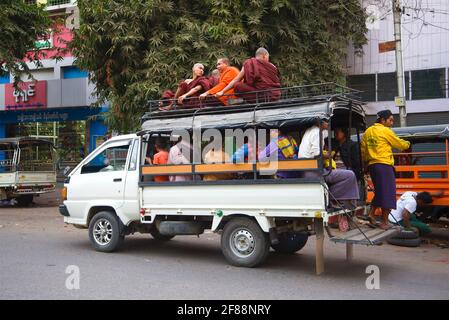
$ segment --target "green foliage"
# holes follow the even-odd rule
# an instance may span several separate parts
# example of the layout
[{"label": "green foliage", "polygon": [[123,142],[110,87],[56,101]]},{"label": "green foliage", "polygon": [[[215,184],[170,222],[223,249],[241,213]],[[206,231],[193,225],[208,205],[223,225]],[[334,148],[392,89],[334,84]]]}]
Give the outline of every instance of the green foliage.
[{"label": "green foliage", "polygon": [[348,43],[352,41],[359,50],[366,41],[365,14],[358,0],[250,0],[231,1],[227,0],[78,0],[81,18],[81,25],[71,45],[77,58],[77,65],[92,72],[91,80],[97,85],[98,105],[110,101],[111,107],[106,119],[110,128],[122,132],[131,132],[140,126],[140,117],[145,110],[145,104],[150,99],[158,98],[166,88],[174,89],[181,79],[190,76],[192,64],[202,62],[211,71],[218,57],[228,56],[234,65],[240,66],[245,59],[252,56],[258,47],[263,46],[269,50],[271,61],[280,68],[284,86],[333,81],[341,82],[343,78],[342,62]]},{"label": "green foliage", "polygon": [[34,62],[38,66],[40,66],[39,58],[43,58],[42,51],[34,46],[37,39],[45,39],[48,35],[48,29],[54,24],[43,7],[35,4],[27,4],[22,1],[16,0],[1,0],[0,5],[0,75],[4,75],[8,72],[14,75],[14,81],[16,85],[19,80],[21,74],[25,73],[31,77],[29,69],[24,58],[26,57],[28,61]]}]

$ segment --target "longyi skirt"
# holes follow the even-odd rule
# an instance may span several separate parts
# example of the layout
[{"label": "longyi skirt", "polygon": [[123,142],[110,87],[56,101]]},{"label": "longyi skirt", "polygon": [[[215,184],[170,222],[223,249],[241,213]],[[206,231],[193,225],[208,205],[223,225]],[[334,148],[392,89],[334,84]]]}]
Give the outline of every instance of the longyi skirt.
[{"label": "longyi skirt", "polygon": [[393,166],[385,164],[373,164],[368,167],[369,171],[374,187],[374,197],[372,201],[372,205],[385,209],[396,209],[396,190],[395,171]]}]

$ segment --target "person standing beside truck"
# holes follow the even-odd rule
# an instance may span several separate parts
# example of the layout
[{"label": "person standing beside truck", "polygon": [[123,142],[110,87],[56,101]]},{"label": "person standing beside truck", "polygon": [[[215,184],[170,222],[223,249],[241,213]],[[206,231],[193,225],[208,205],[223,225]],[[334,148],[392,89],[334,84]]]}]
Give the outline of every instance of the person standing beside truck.
[{"label": "person standing beside truck", "polygon": [[376,225],[374,214],[377,209],[381,207],[382,213],[382,222],[378,227],[382,229],[389,229],[388,218],[391,210],[396,208],[396,186],[395,177],[394,160],[392,148],[400,149],[401,151],[409,148],[410,142],[400,139],[391,129],[394,123],[394,118],[391,110],[383,110],[377,113],[377,119],[376,123],[367,129],[364,134],[361,143],[361,149],[365,170],[369,171],[370,176],[374,186],[374,197],[371,203],[371,208],[369,214],[369,219],[372,224]]}]

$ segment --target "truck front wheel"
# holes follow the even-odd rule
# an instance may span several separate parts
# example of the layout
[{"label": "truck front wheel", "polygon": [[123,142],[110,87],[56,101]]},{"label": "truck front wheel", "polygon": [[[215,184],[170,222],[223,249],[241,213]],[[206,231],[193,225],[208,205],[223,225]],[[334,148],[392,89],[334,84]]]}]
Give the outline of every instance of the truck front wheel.
[{"label": "truck front wheel", "polygon": [[233,218],[224,227],[221,239],[221,248],[224,255],[228,262],[232,265],[240,267],[255,267],[264,261],[268,255],[270,246],[268,234],[264,232],[254,220],[247,218]]},{"label": "truck front wheel", "polygon": [[89,224],[89,236],[91,243],[95,249],[95,250],[103,252],[111,252],[117,250],[120,246],[124,240],[124,236],[120,235],[120,231],[118,219],[114,213],[106,211],[103,211],[96,214],[92,219]]}]

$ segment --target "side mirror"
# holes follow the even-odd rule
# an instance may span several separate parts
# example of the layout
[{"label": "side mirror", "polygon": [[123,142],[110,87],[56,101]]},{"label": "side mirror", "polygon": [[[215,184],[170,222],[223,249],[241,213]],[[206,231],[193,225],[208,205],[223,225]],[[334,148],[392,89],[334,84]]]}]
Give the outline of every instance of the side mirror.
[{"label": "side mirror", "polygon": [[65,167],[63,172],[64,176],[66,176],[70,173],[71,169],[69,166],[67,166]]}]

